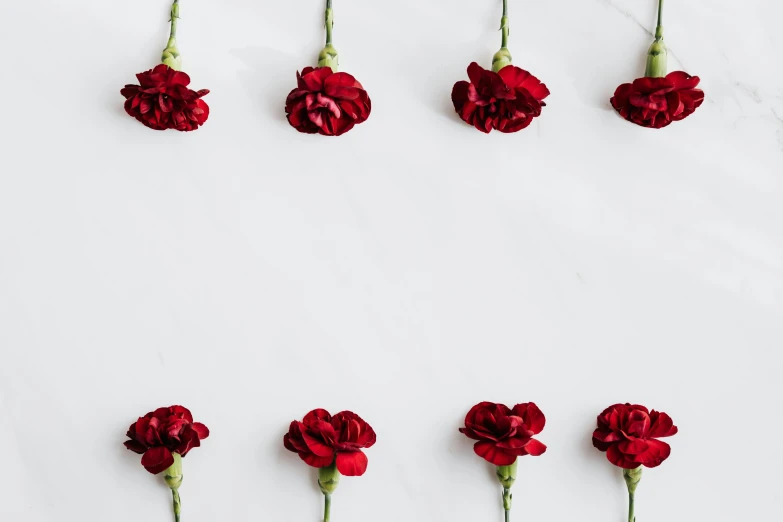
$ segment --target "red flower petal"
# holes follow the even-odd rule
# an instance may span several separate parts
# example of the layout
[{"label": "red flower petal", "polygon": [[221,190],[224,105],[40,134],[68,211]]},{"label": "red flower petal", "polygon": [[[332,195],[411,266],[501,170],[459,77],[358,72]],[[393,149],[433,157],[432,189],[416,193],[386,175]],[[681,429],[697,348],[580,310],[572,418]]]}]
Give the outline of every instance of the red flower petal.
[{"label": "red flower petal", "polygon": [[474,451],[475,453],[489,462],[497,466],[510,465],[516,461],[517,456],[501,449],[496,446],[495,443],[482,441],[474,444]]},{"label": "red flower petal", "polygon": [[320,439],[305,431],[302,435],[304,441],[310,451],[317,456],[324,457],[333,457],[334,453],[333,448]]},{"label": "red flower petal", "polygon": [[334,454],[330,457],[320,457],[315,455],[311,453],[299,453],[299,456],[304,462],[313,467],[320,468],[324,467],[329,466],[334,462]]},{"label": "red flower petal", "polygon": [[191,426],[192,428],[197,434],[200,439],[208,438],[209,434],[209,430],[204,424],[200,423],[193,423]]},{"label": "red flower petal", "polygon": [[351,452],[339,452],[336,457],[335,461],[337,469],[342,475],[349,476],[360,476],[364,474],[368,464],[368,460],[365,454],[361,451],[353,451]]},{"label": "red flower petal", "polygon": [[301,77],[303,86],[301,88],[314,92],[320,92],[323,88],[324,82],[330,75],[334,74],[331,68],[327,67],[320,67],[322,68],[311,69],[311,71],[305,74],[304,71]]},{"label": "red flower petal", "polygon": [[645,440],[639,439],[635,439],[631,440],[625,440],[618,443],[618,448],[623,454],[630,455],[635,455],[643,453],[647,451],[649,446]]},{"label": "red flower petal", "polygon": [[608,459],[612,464],[625,469],[634,469],[639,467],[640,463],[633,460],[621,452],[616,444],[610,446],[606,453]]},{"label": "red flower petal", "polygon": [[545,452],[547,448],[544,444],[539,441],[535,439],[530,439],[528,443],[523,448],[526,453],[532,456],[540,456]]},{"label": "red flower petal", "polygon": [[147,447],[138,442],[134,440],[129,440],[124,442],[125,447],[130,450],[138,454],[143,454],[147,451]]},{"label": "red flower petal", "polygon": [[538,408],[536,404],[531,402],[515,405],[512,411],[513,414],[521,417],[527,430],[533,435],[541,433],[545,426],[546,420],[542,411]]},{"label": "red flower petal", "polygon": [[658,466],[666,459],[670,456],[671,451],[671,447],[665,442],[653,439],[647,441],[648,446],[647,450],[643,453],[636,455],[635,460],[640,463],[649,468],[653,468]]},{"label": "red flower petal", "polygon": [[473,61],[467,68],[467,73],[470,80],[470,83],[476,85],[480,83],[484,76],[487,71],[483,69],[480,65]]},{"label": "red flower petal", "polygon": [[666,75],[666,79],[673,85],[675,90],[683,90],[696,88],[700,82],[700,78],[697,76],[692,76],[683,71],[675,71]]},{"label": "red flower petal", "polygon": [[174,458],[171,452],[166,447],[156,447],[150,449],[145,452],[141,460],[142,464],[149,473],[156,474],[161,473],[174,464]]},{"label": "red flower petal", "polygon": [[327,77],[324,83],[324,91],[327,96],[335,98],[346,99],[352,100],[358,98],[363,87],[354,77],[347,73],[339,72]]}]

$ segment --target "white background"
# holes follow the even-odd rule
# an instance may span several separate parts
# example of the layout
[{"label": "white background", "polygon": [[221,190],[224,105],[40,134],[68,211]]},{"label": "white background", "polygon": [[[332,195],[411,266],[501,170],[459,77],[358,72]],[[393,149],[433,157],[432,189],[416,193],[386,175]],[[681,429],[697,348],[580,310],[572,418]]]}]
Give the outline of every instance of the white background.
[{"label": "white background", "polygon": [[655,17],[654,0],[511,0],[511,48],[516,64],[538,75],[553,91],[541,118],[518,135],[483,135],[458,119],[451,106],[450,89],[474,59],[488,68],[499,41],[500,0],[336,0],[335,42],[344,68],[362,81],[374,101],[371,119],[339,139],[297,134],[284,119],[283,104],[298,69],[313,63],[323,41],[321,0],[183,0],[178,42],[195,89],[209,88],[210,120],[196,133],[150,131],[124,113],[120,87],[156,64],[167,37],[167,0],[54,2],[6,0],[0,8],[2,173],[0,181],[0,520],[11,522],[170,522],[169,490],[121,445],[129,423],[158,406],[182,403],[212,429],[212,436],[184,460],[183,521],[320,521],[322,501],[313,471],[281,446],[289,422],[316,407],[354,410],[368,420],[379,434],[365,477],[344,479],[334,497],[333,521],[502,521],[499,485],[458,429],[469,407],[478,401],[537,402],[547,416],[545,456],[521,459],[512,521],[622,522],[627,506],[621,474],[590,443],[596,415],[613,402],[634,401],[668,412],[680,427],[669,461],[646,473],[638,492],[639,522],[770,520],[781,507],[783,284],[783,67],[782,4],[768,0],[669,0],[665,20],[671,67],[701,76],[707,100],[693,116],[662,131],[643,129],[621,120],[607,103],[616,86],[641,75]]}]

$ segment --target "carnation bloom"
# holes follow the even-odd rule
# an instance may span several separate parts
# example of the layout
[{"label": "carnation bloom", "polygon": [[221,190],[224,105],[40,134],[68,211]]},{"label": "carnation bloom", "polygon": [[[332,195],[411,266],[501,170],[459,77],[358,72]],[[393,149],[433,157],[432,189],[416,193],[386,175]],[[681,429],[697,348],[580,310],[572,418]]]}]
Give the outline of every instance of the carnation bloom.
[{"label": "carnation bloom", "polygon": [[597,419],[597,428],[593,434],[593,444],[597,449],[606,452],[608,460],[616,466],[627,469],[633,469],[643,465],[648,468],[657,467],[670,455],[671,449],[669,445],[657,438],[674,436],[678,431],[670,416],[663,412],[651,411],[644,406],[627,404],[615,404],[602,412]]},{"label": "carnation bloom", "polygon": [[284,445],[289,451],[296,452],[304,462],[313,467],[321,468],[334,465],[341,474],[347,476],[360,476],[366,471],[368,459],[361,449],[370,447],[375,444],[376,435],[371,426],[353,412],[343,411],[332,416],[325,409],[317,409],[308,413],[301,422],[293,421],[290,426],[289,431],[284,437]]},{"label": "carnation bloom", "polygon": [[130,440],[124,443],[126,448],[139,454],[143,455],[141,463],[150,473],[159,474],[174,464],[174,452],[184,458],[192,448],[200,447],[200,441],[209,436],[209,431],[205,424],[194,422],[190,411],[182,406],[172,406],[158,409],[141,417],[129,427],[127,434]]},{"label": "carnation bloom", "polygon": [[209,115],[209,107],[201,98],[207,94],[208,90],[193,91],[189,88],[190,78],[186,73],[175,70],[164,64],[159,64],[154,69],[138,74],[139,85],[127,85],[120,92],[126,98],[125,107],[126,112],[148,127],[157,130],[175,129],[182,131],[192,131],[203,125]]},{"label": "carnation bloom", "polygon": [[546,86],[527,71],[512,65],[512,56],[508,49],[509,21],[507,0],[504,0],[501,22],[502,40],[501,48],[493,57],[492,70],[486,70],[474,62],[469,65],[468,72],[469,82],[459,80],[452,89],[452,102],[461,119],[484,133],[489,133],[493,129],[506,133],[513,133],[528,127],[541,113],[541,109],[546,105],[543,100],[551,93]]},{"label": "carnation bloom", "polygon": [[182,460],[194,447],[199,447],[201,441],[209,436],[209,431],[205,424],[194,422],[190,411],[181,405],[160,408],[141,417],[129,427],[127,434],[129,438],[124,444],[127,449],[142,455],[141,463],[148,472],[155,474],[163,473],[165,482],[172,491],[175,521],[180,522],[181,504],[179,490],[183,480]]},{"label": "carnation bloom", "polygon": [[286,100],[286,112],[289,123],[300,132],[312,134],[316,133],[329,136],[339,136],[350,130],[356,125],[367,120],[371,111],[371,100],[361,84],[350,74],[342,72],[335,73],[331,67],[306,67],[297,76],[297,88],[292,90]]},{"label": "carnation bloom", "polygon": [[150,70],[136,75],[139,85],[128,84],[120,91],[126,100],[124,107],[127,113],[148,127],[157,130],[175,129],[181,131],[192,131],[204,124],[209,116],[209,107],[201,98],[210,92],[206,89],[195,91],[188,88],[190,77],[181,70],[182,58],[177,46],[176,33],[179,16],[179,7],[178,0],[174,0],[170,13],[171,19],[170,37],[161,57],[161,64]]},{"label": "carnation bloom", "polygon": [[488,133],[493,129],[506,133],[516,132],[529,126],[533,119],[541,114],[541,108],[545,106],[544,100],[550,93],[546,86],[528,72],[512,65],[507,65],[498,72],[486,70],[474,62],[467,68],[470,82],[460,81],[455,84],[452,93],[452,99],[455,109],[463,120],[483,132]]},{"label": "carnation bloom", "polygon": [[472,407],[465,418],[465,427],[458,430],[468,437],[477,441],[474,445],[475,453],[496,466],[496,475],[503,488],[503,502],[506,522],[509,521],[512,502],[511,487],[515,481],[518,467],[518,457],[528,455],[538,456],[546,452],[546,446],[532,437],[542,431],[546,422],[544,415],[535,403],[522,403],[510,408],[504,405],[490,402],[481,402]]},{"label": "carnation bloom", "polygon": [[643,467],[653,468],[658,466],[669,457],[671,450],[669,445],[657,439],[674,435],[679,431],[667,413],[650,410],[646,406],[627,404],[614,404],[605,410],[597,417],[597,428],[593,434],[593,445],[598,449],[605,452],[609,461],[622,469],[629,495],[629,507],[628,522],[635,522],[635,493],[642,476]]},{"label": "carnation bloom", "polygon": [[545,425],[545,416],[535,403],[516,404],[512,409],[504,405],[488,402],[482,402],[472,407],[465,419],[465,427],[458,430],[475,441],[474,448],[475,453],[496,466],[512,465],[519,456],[531,455],[538,456],[546,452],[546,446],[532,437],[541,432]]},{"label": "carnation bloom", "polygon": [[662,22],[663,0],[659,0],[658,21],[654,42],[648,50],[645,77],[639,78],[631,83],[625,83],[619,86],[610,101],[614,109],[625,119],[643,127],[659,129],[686,118],[694,112],[704,102],[704,92],[697,88],[701,79],[682,71],[668,73],[667,66],[668,51],[664,43]]},{"label": "carnation bloom", "polygon": [[664,77],[645,77],[637,79],[633,82],[620,85],[611,99],[611,104],[623,118],[639,125],[651,128],[662,128],[676,121],[682,120],[690,115],[704,102],[704,92],[696,88],[700,81],[698,77],[692,76],[682,71],[675,71]]},{"label": "carnation bloom", "polygon": [[297,87],[290,92],[286,100],[285,111],[290,125],[300,132],[310,134],[319,134],[327,136],[339,136],[351,130],[354,126],[367,120],[371,111],[371,102],[368,94],[361,84],[352,75],[338,71],[339,61],[338,53],[332,42],[334,15],[332,0],[326,0],[325,22],[326,32],[326,43],[320,53],[317,67],[305,67],[301,73],[297,72]]},{"label": "carnation bloom", "polygon": [[376,441],[376,435],[371,426],[358,415],[347,410],[333,415],[323,409],[315,409],[308,413],[301,422],[293,421],[290,425],[288,433],[283,438],[284,447],[290,451],[297,453],[302,460],[309,465],[318,469],[318,484],[325,498],[324,521],[329,522],[330,517],[331,497],[339,483],[341,475],[352,476],[362,476],[367,468],[368,460],[362,449],[372,447]]}]

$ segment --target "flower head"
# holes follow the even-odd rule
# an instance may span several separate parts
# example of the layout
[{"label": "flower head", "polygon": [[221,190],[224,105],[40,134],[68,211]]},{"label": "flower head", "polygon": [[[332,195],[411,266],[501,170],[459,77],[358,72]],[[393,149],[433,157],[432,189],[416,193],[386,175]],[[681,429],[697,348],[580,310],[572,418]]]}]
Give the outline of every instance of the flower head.
[{"label": "flower head", "polygon": [[307,413],[302,422],[294,421],[290,424],[289,432],[284,436],[284,446],[289,450],[298,454],[305,463],[316,468],[323,468],[335,464],[337,469],[343,476],[361,476],[366,471],[368,460],[362,449],[371,447],[376,441],[376,435],[371,426],[354,412],[344,411],[332,416],[325,409],[317,409]]},{"label": "flower head", "polygon": [[368,120],[371,110],[371,100],[361,84],[352,75],[342,72],[335,73],[330,67],[306,67],[297,76],[297,88],[292,90],[287,98],[285,109],[289,123],[300,132],[312,134],[316,133],[329,136],[338,136],[350,130],[356,125]]},{"label": "flower head", "polygon": [[541,114],[541,108],[546,105],[543,101],[550,93],[546,86],[528,72],[513,65],[507,65],[498,72],[484,69],[475,62],[468,67],[469,82],[461,81],[455,84],[452,93],[452,99],[455,109],[463,120],[483,132],[488,133],[493,129],[506,133],[516,132],[529,126],[533,119]]},{"label": "flower head", "polygon": [[189,89],[190,78],[186,73],[175,70],[162,63],[153,69],[136,75],[140,85],[126,85],[120,92],[126,98],[125,107],[126,112],[148,127],[156,130],[175,129],[181,131],[192,131],[203,125],[209,115],[209,107],[201,98],[210,92],[206,89],[197,91]]},{"label": "flower head", "polygon": [[545,425],[545,416],[534,403],[517,404],[512,410],[505,405],[488,402],[482,402],[472,407],[465,419],[465,427],[458,430],[468,437],[477,441],[474,445],[475,453],[496,466],[508,466],[516,462],[517,457],[527,455],[539,456],[546,451],[546,446],[532,437],[541,432]]},{"label": "flower head", "polygon": [[163,472],[175,463],[173,452],[183,457],[192,449],[200,446],[200,441],[209,436],[209,429],[203,424],[194,422],[190,411],[182,406],[172,406],[158,409],[141,417],[129,427],[127,434],[129,438],[124,444],[127,449],[143,455],[141,463],[150,473],[157,474]]},{"label": "flower head", "polygon": [[645,77],[637,79],[633,82],[620,85],[611,99],[611,104],[623,118],[644,127],[655,128],[665,127],[675,121],[681,120],[689,116],[703,103],[704,97],[703,91],[696,88],[701,80],[697,77],[690,75],[682,71],[675,71],[664,77]]},{"label": "flower head", "polygon": [[674,435],[679,431],[667,413],[647,410],[646,406],[626,404],[615,404],[602,412],[597,419],[597,428],[593,434],[593,446],[606,453],[609,461],[616,466],[626,469],[633,469],[643,466],[650,468],[660,465],[670,454],[671,450],[668,444],[656,439]]}]

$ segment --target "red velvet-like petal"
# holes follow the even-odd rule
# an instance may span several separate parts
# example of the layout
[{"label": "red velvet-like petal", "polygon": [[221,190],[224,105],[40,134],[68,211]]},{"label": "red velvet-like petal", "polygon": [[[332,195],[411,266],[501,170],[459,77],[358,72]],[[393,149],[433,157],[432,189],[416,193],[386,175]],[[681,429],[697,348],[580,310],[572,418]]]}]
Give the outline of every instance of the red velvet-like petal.
[{"label": "red velvet-like petal", "polygon": [[516,404],[512,410],[512,413],[522,418],[527,429],[534,434],[539,434],[544,429],[546,421],[545,417],[542,411],[538,408],[536,404],[531,402],[531,403]]},{"label": "red velvet-like petal", "polygon": [[125,447],[130,450],[138,454],[143,454],[147,451],[147,447],[138,442],[134,440],[129,440],[124,442]]},{"label": "red velvet-like petal", "polygon": [[629,96],[629,102],[636,107],[645,108],[657,111],[662,111],[667,109],[666,96],[659,94],[646,94],[635,92]]},{"label": "red velvet-like petal", "polygon": [[[475,85],[479,84],[487,71],[483,69],[480,65],[473,61],[467,68],[467,73],[471,83]],[[478,407],[480,405],[476,405],[474,408]],[[486,404],[492,404],[491,402]]]},{"label": "red velvet-like petal", "polygon": [[620,451],[617,444],[613,444],[608,449],[606,453],[608,459],[612,464],[625,469],[634,469],[638,467],[640,463],[635,461],[624,454]]},{"label": "red velvet-like petal", "polygon": [[171,452],[165,447],[156,447],[150,449],[145,452],[141,460],[142,464],[149,473],[156,474],[161,473],[174,464],[174,458]]},{"label": "red velvet-like petal", "polygon": [[342,72],[338,72],[326,78],[324,82],[324,93],[329,96],[335,98],[352,100],[358,98],[362,89],[361,84],[350,74]]},{"label": "red velvet-like petal", "polygon": [[170,80],[170,83],[174,85],[180,85],[185,86],[189,85],[190,81],[190,77],[185,73],[181,71],[175,71]]},{"label": "red velvet-like petal", "polygon": [[671,451],[671,447],[665,442],[653,439],[647,441],[648,447],[646,451],[635,456],[635,460],[640,463],[649,468],[657,467],[666,459],[670,456]]},{"label": "red velvet-like petal", "polygon": [[320,468],[324,467],[329,466],[334,462],[334,455],[327,457],[320,457],[315,455],[311,453],[305,453],[299,452],[299,456],[304,462],[313,467]]},{"label": "red velvet-like petal", "polygon": [[631,440],[624,440],[618,443],[618,449],[623,453],[627,455],[635,455],[643,453],[648,450],[648,443],[641,439],[635,439]]},{"label": "red velvet-like petal", "polygon": [[478,455],[496,466],[509,465],[513,464],[516,460],[517,456],[501,449],[496,447],[495,443],[481,441],[474,444],[474,452]]},{"label": "red velvet-like petal", "polygon": [[311,452],[318,456],[325,457],[329,457],[333,456],[334,452],[332,447],[324,442],[325,441],[314,436],[307,431],[306,431],[302,433],[302,435],[304,441]]},{"label": "red velvet-like petal", "polygon": [[364,474],[368,464],[368,460],[365,454],[361,451],[352,451],[350,452],[339,452],[336,457],[335,461],[337,469],[342,475],[349,476],[360,476]]},{"label": "red velvet-like petal", "polygon": [[193,423],[191,426],[192,428],[197,434],[200,439],[206,439],[209,435],[209,429],[204,424],[200,423]]},{"label": "red velvet-like petal", "polygon": [[535,439],[530,439],[528,443],[523,448],[528,455],[535,456],[540,456],[545,452],[547,448],[544,444],[539,441]]},{"label": "red velvet-like petal", "polygon": [[334,74],[331,68],[327,67],[315,68],[307,74],[302,74],[302,80],[304,88],[312,92],[318,92],[322,91],[325,79]]},{"label": "red velvet-like petal", "polygon": [[676,71],[669,73],[665,78],[673,85],[674,89],[679,90],[693,89],[697,87],[700,82],[700,78],[697,76],[692,76],[683,71]]},{"label": "red velvet-like petal", "polygon": [[542,100],[547,97],[550,93],[546,86],[537,78],[527,71],[509,64],[498,72],[498,74],[510,89],[517,89],[521,88],[527,90],[536,100]]},{"label": "red velvet-like petal", "polygon": [[644,94],[651,94],[655,93],[662,94],[671,90],[674,88],[673,83],[666,78],[648,77],[643,77],[634,80],[633,87],[635,91]]}]

